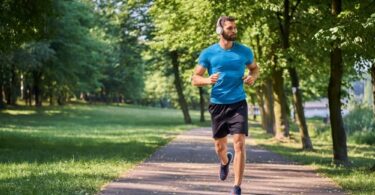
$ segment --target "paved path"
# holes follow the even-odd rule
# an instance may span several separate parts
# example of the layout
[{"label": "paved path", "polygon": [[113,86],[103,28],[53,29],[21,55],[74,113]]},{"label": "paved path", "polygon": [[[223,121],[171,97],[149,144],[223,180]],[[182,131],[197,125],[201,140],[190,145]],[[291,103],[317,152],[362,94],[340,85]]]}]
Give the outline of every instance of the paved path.
[{"label": "paved path", "polygon": [[[210,129],[205,128],[191,130],[180,135],[170,143],[156,152],[148,159],[129,172],[125,173],[119,178],[111,183],[103,187],[101,194],[106,195],[114,194],[137,195],[148,195],[157,194],[168,195],[172,194],[187,195],[195,194],[206,195],[224,195],[229,194],[233,184],[233,178],[232,165],[230,174],[226,181],[220,181],[218,177],[218,160],[214,151],[213,143]],[[278,155],[262,149],[257,148],[252,145],[247,145],[247,164],[245,168],[245,174],[242,186],[242,190],[243,194],[255,194],[264,195],[272,194],[276,195],[285,194],[344,194],[342,190],[329,179],[319,176],[311,167],[298,165],[289,162]],[[230,150],[234,150],[230,142]],[[248,143],[252,140],[248,138]]]}]

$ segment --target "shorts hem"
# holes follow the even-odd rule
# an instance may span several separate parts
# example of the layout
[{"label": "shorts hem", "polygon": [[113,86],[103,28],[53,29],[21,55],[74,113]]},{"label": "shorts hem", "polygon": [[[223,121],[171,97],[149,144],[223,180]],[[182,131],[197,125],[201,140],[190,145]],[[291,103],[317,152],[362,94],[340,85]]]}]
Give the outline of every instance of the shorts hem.
[{"label": "shorts hem", "polygon": [[247,137],[248,137],[248,133],[240,132],[230,132],[231,135],[238,134],[242,134],[246,136]]}]

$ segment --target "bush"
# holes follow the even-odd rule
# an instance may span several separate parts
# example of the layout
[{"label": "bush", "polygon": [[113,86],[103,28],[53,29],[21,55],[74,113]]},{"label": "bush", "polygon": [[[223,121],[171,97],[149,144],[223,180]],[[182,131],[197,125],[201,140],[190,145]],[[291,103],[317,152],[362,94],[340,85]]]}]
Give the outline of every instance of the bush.
[{"label": "bush", "polygon": [[350,136],[350,140],[351,139],[356,143],[364,144],[375,145],[375,131],[371,131],[373,132],[355,132]]},{"label": "bush", "polygon": [[375,144],[375,120],[373,112],[371,108],[365,106],[361,106],[359,105],[348,113],[344,118],[345,129],[347,133],[347,135],[357,143],[370,144]]},{"label": "bush", "polygon": [[371,108],[366,107],[362,106],[359,106],[349,112],[349,114],[344,117],[344,122],[346,130],[348,134],[351,134],[357,131],[375,131],[375,121],[373,112]]}]

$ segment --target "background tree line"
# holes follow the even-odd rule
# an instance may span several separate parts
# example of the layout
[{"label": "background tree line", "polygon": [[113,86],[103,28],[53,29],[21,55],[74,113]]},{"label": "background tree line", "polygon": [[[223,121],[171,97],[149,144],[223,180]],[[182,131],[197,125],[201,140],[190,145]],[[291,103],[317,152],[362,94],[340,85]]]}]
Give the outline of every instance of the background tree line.
[{"label": "background tree line", "polygon": [[[246,89],[252,104],[259,106],[263,128],[278,139],[288,138],[292,119],[296,121],[300,132],[303,149],[313,149],[304,113],[303,102],[323,97],[328,97],[335,164],[348,164],[345,128],[341,112],[342,108],[342,99],[348,96],[346,88],[350,88],[350,82],[361,77],[367,71],[372,77],[372,84],[375,108],[375,12],[375,2],[371,0],[363,1],[356,1],[254,0],[198,0],[194,1],[178,0],[141,0],[135,1],[106,0],[48,1],[30,0],[16,1],[4,0],[0,4],[0,106],[15,105],[19,99],[23,99],[29,105],[42,106],[42,102],[47,101],[51,104],[57,103],[61,105],[72,98],[81,99],[91,102],[128,102],[158,106],[173,106],[181,109],[186,123],[191,123],[189,108],[200,109],[203,121],[210,88],[195,88],[190,85],[190,77],[200,51],[218,40],[214,32],[216,20],[221,15],[231,15],[237,18],[237,24],[239,29],[238,40],[251,47],[261,68],[261,76],[254,87]],[[292,110],[295,116],[289,116]]]},{"label": "background tree line", "polygon": [[90,101],[118,102],[127,100],[133,102],[141,98],[143,87],[143,63],[141,53],[144,44],[139,41],[139,37],[148,30],[142,26],[147,18],[142,16],[143,11],[138,4],[129,2],[125,3],[110,1],[91,1],[87,0],[73,1],[60,1],[56,0],[38,1],[31,0],[17,1],[5,1],[0,2],[1,16],[0,81],[0,107],[7,105],[15,105],[17,99],[22,99],[29,105],[42,106],[42,102],[47,101],[51,104],[57,103],[61,105],[73,97]]}]

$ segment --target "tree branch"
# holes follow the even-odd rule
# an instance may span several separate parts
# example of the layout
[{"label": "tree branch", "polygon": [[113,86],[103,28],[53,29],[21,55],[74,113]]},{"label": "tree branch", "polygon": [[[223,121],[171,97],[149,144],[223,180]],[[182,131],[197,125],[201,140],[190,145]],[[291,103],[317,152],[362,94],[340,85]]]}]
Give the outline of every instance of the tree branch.
[{"label": "tree branch", "polygon": [[301,2],[301,0],[297,0],[296,4],[293,6],[292,5],[290,17],[293,21],[293,16],[298,6]]},{"label": "tree branch", "polygon": [[276,12],[276,15],[278,20],[280,31],[283,37],[284,33],[285,35],[283,24],[282,26],[283,22],[282,24],[281,13],[280,12]]}]

